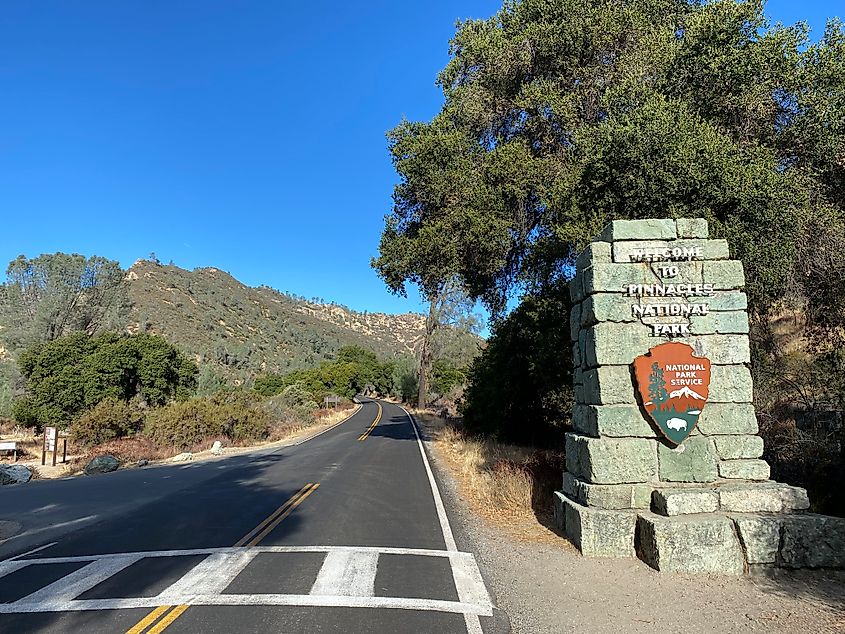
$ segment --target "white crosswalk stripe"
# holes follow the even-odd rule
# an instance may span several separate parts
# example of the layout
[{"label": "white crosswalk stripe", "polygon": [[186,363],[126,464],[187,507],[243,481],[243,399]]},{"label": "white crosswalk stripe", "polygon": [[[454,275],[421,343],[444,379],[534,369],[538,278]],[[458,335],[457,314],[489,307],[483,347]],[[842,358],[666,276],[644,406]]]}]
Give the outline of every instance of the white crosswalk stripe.
[{"label": "white crosswalk stripe", "polygon": [[311,595],[334,596],[350,596],[369,597],[374,596],[374,584],[377,571],[378,552],[358,552],[350,551],[337,551],[328,553],[310,593]]},{"label": "white crosswalk stripe", "polygon": [[[156,607],[163,604],[208,605],[278,605],[322,607],[383,608],[438,611],[471,615],[491,616],[493,607],[473,555],[457,551],[401,548],[316,546],[260,546],[123,553],[88,556],[39,558],[0,562],[0,580],[24,567],[79,562],[84,566],[16,601],[0,605],[0,614],[75,611]],[[375,597],[374,585],[381,554],[421,556],[441,558],[449,562],[458,596],[457,602],[439,598]],[[323,553],[325,557],[308,594],[226,594],[225,590],[239,574],[248,573],[250,564],[260,553]],[[180,578],[156,596],[88,599],[78,599],[82,594],[142,559],[189,555],[207,555]]]}]

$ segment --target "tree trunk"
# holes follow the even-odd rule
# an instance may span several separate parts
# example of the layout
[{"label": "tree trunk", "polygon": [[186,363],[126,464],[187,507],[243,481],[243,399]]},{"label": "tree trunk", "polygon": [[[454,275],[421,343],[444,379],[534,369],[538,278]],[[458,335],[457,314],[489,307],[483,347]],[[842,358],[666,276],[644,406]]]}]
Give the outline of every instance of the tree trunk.
[{"label": "tree trunk", "polygon": [[433,352],[432,351],[432,337],[438,325],[438,308],[439,298],[434,297],[430,303],[429,312],[426,320],[425,331],[420,354],[419,374],[418,385],[418,408],[424,408],[427,402],[428,382],[428,374],[431,368]]}]

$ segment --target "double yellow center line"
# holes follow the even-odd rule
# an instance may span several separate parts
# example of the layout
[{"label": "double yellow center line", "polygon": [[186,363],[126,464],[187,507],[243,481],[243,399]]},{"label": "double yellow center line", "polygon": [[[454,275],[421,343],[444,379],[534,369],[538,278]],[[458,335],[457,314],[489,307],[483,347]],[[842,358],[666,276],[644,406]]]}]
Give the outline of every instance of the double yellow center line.
[{"label": "double yellow center line", "polygon": [[235,546],[255,546],[281,522],[300,504],[312,493],[319,487],[319,483],[308,483],[256,527],[236,543]]},{"label": "double yellow center line", "polygon": [[[156,624],[147,631],[147,634],[156,634],[161,632],[180,616],[189,607],[186,605],[173,606],[165,605],[156,608],[134,626],[128,630],[126,634],[140,634],[143,630],[154,623]],[[157,620],[162,616],[161,620]]]},{"label": "double yellow center line", "polygon": [[382,417],[382,407],[380,403],[377,403],[378,409],[377,416],[373,422],[364,433],[359,436],[358,440],[362,441],[366,439],[377,425]]},{"label": "double yellow center line", "polygon": [[[287,517],[309,496],[319,487],[319,483],[307,483],[282,505],[273,512],[255,528],[235,543],[236,547],[252,547],[258,544]],[[183,604],[175,606],[165,605],[157,607],[126,632],[126,634],[158,634],[164,630],[184,612],[188,609],[188,605]]]}]

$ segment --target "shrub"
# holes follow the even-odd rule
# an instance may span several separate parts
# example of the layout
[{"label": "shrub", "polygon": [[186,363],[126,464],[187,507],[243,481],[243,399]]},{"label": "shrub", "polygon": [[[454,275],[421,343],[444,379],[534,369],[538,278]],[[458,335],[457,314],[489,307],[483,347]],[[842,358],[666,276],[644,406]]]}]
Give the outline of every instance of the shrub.
[{"label": "shrub", "polygon": [[267,374],[256,377],[253,388],[259,395],[267,397],[278,395],[284,390],[287,384],[284,377],[274,374]]},{"label": "shrub", "polygon": [[431,390],[442,396],[448,394],[453,388],[463,385],[466,381],[466,371],[454,365],[447,360],[443,359],[439,359],[433,362],[431,377]]},{"label": "shrub", "polygon": [[249,394],[244,392],[219,393],[212,397],[199,397],[179,402],[174,402],[151,412],[147,419],[145,432],[157,445],[182,449],[188,448],[209,438],[223,436],[237,442],[253,441],[266,439],[269,434],[269,415],[265,410],[257,405]]},{"label": "shrub", "polygon": [[310,393],[304,385],[297,383],[285,388],[281,394],[267,399],[262,403],[262,407],[270,417],[271,423],[271,436],[275,439],[283,438],[289,435],[294,429],[307,426],[315,422],[315,412],[319,411],[319,406],[312,398]]},{"label": "shrub", "polygon": [[71,425],[71,435],[73,440],[87,447],[100,444],[118,438],[133,435],[144,427],[145,412],[138,401],[134,399],[129,402],[110,397],[101,401],[96,405],[79,416]]},{"label": "shrub", "polygon": [[86,448],[73,462],[81,468],[97,455],[108,454],[113,456],[123,464],[130,464],[142,459],[149,460],[157,460],[169,457],[172,453],[159,447],[150,439],[140,435],[135,437],[114,439],[98,445]]},{"label": "shrub", "polygon": [[27,427],[35,427],[40,431],[43,426],[43,422],[39,415],[40,410],[31,397],[21,397],[13,403],[12,410],[12,416],[18,424]]},{"label": "shrub", "polygon": [[195,392],[197,367],[191,360],[161,337],[145,333],[130,335],[107,333],[94,337],[78,333],[34,346],[23,353],[19,360],[20,371],[26,382],[26,396],[15,404],[13,410],[17,420],[23,424],[64,424],[106,398],[112,398],[126,401],[138,395],[150,406],[162,405],[169,400],[187,398]]},{"label": "shrub", "polygon": [[563,443],[563,427],[568,422],[574,395],[572,384],[573,363],[568,329],[561,325],[561,317],[570,314],[569,290],[562,286],[541,295],[526,295],[512,313],[495,325],[487,346],[471,365],[463,410],[465,426],[473,433],[493,437],[503,441],[547,447],[560,447]]},{"label": "shrub", "polygon": [[296,383],[285,388],[281,394],[280,400],[283,405],[297,416],[304,419],[308,417],[311,413],[319,408],[318,404],[312,397],[305,386],[299,383]]}]

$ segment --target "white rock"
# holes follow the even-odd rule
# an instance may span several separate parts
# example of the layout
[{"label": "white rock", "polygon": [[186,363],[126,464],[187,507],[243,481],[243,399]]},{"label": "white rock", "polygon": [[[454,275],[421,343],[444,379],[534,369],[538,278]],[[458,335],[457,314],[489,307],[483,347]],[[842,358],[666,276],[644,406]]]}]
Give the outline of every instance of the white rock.
[{"label": "white rock", "polygon": [[171,460],[175,462],[189,461],[193,459],[193,454],[190,452],[184,452],[174,456]]},{"label": "white rock", "polygon": [[224,453],[224,449],[220,440],[215,440],[211,448],[211,453],[216,455],[220,455]]}]

